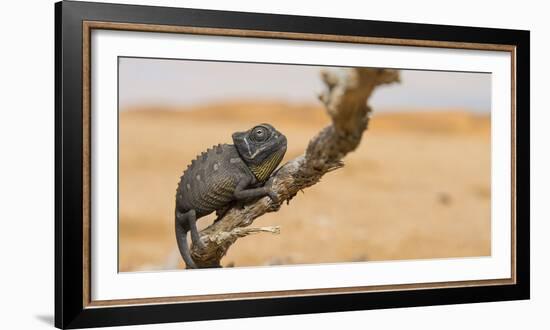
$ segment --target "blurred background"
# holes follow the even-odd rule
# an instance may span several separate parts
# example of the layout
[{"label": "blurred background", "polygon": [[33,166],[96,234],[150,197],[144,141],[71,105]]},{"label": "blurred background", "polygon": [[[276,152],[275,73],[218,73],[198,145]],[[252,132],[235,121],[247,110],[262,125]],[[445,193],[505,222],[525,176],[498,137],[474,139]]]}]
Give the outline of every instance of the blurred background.
[{"label": "blurred background", "polygon": [[[401,83],[379,87],[368,102],[374,110],[370,126],[357,150],[345,158],[345,167],[326,175],[320,183],[299,194],[278,212],[268,214],[256,220],[253,226],[281,225],[281,235],[259,234],[239,239],[222,261],[223,265],[246,266],[487,256],[491,254],[490,201],[490,139],[491,75],[487,73],[446,72],[401,70]],[[231,143],[231,133],[249,128],[258,123],[269,122],[288,137],[288,149],[284,162],[303,153],[310,138],[331,122],[316,97],[323,87],[319,74],[321,67],[311,66],[133,58],[119,58],[119,270],[123,272],[182,268],[174,234],[174,198],[179,177],[193,158],[207,148],[218,143]],[[198,221],[200,228],[208,226],[214,218],[213,214]]]}]

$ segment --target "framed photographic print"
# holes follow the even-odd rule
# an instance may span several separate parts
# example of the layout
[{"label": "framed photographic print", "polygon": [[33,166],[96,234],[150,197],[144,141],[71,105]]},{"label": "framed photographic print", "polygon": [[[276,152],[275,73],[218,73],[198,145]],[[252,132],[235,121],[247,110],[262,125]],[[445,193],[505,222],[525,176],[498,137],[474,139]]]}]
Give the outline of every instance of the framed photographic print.
[{"label": "framed photographic print", "polygon": [[529,31],[186,9],[64,1],[56,4],[56,285],[55,326],[69,328],[169,322],[510,300],[529,298]]}]

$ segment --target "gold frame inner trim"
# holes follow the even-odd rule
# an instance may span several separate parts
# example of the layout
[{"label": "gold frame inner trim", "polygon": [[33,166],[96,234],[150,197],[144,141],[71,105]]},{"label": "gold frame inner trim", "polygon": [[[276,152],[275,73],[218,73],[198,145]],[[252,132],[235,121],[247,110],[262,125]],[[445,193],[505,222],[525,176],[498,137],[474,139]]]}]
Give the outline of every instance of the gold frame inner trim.
[{"label": "gold frame inner trim", "polygon": [[[516,121],[516,46],[512,45],[457,42],[387,38],[350,36],[321,34],[214,28],[128,23],[91,21],[83,21],[83,42],[82,46],[83,56],[82,68],[83,90],[83,207],[83,308],[97,308],[119,306],[180,303],[287,297],[374,292],[466,287],[497,285],[516,285],[516,212],[515,208],[516,198]],[[91,235],[91,171],[91,47],[91,33],[93,29],[202,35],[237,37],[246,37],[313,41],[356,43],[401,46],[444,48],[511,52],[511,132],[512,153],[511,158],[511,216],[512,239],[511,244],[511,278],[480,280],[370,286],[348,287],[237,293],[166,297],[160,297],[108,300],[91,300],[91,259],[90,255]]]}]

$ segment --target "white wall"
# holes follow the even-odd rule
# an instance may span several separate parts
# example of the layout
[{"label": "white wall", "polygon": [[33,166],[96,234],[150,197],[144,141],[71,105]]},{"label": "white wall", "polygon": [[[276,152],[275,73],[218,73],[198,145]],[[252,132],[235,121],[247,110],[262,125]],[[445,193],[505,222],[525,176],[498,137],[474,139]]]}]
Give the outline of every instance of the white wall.
[{"label": "white wall", "polygon": [[[313,328],[391,329],[396,328],[447,329],[486,329],[548,328],[547,312],[550,305],[550,238],[549,194],[544,188],[549,185],[550,153],[550,135],[546,125],[550,118],[547,83],[549,50],[548,37],[550,31],[544,1],[478,1],[464,0],[451,2],[418,0],[414,1],[379,1],[370,6],[367,1],[342,0],[334,2],[284,0],[270,1],[151,1],[141,2],[202,8],[385,20],[525,29],[531,29],[532,89],[532,244],[532,297],[530,301],[444,306],[298,316],[292,316],[148,326],[140,328],[155,329],[250,329]],[[28,329],[51,328],[53,321],[53,95],[53,0],[2,2],[0,12],[0,35],[3,43],[0,52],[0,79],[2,86],[0,97],[0,228],[1,273],[0,278],[0,329]]]}]

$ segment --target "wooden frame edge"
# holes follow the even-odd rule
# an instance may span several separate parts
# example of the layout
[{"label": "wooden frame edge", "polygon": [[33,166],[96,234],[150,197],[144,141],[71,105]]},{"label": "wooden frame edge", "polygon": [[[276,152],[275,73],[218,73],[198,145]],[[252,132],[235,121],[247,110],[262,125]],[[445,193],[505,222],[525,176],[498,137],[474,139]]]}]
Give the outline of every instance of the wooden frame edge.
[{"label": "wooden frame edge", "polygon": [[207,302],[260,299],[326,295],[347,294],[356,294],[372,292],[406,291],[415,290],[441,289],[486,286],[511,285],[516,284],[514,279],[492,279],[490,280],[456,281],[457,282],[440,282],[416,284],[406,284],[388,285],[334,288],[320,289],[309,289],[255,292],[249,292],[229,294],[218,294],[183,296],[161,297],[120,299],[91,301],[86,308],[119,307],[125,306],[174,304],[179,303]]},{"label": "wooden frame edge", "polygon": [[140,32],[177,33],[218,36],[267,38],[278,39],[335,42],[371,44],[402,46],[408,46],[457,49],[483,50],[506,51],[513,51],[515,45],[457,42],[413,39],[382,38],[378,37],[352,36],[289,32],[254,30],[235,29],[227,28],[214,28],[172,25],[145,24],[139,23],[125,23],[87,20],[83,22],[83,26],[90,30],[95,29],[116,30]]},{"label": "wooden frame edge", "polygon": [[82,77],[83,81],[82,114],[83,136],[82,156],[83,166],[83,202],[82,206],[83,226],[83,306],[86,307],[91,303],[91,206],[91,85],[91,28],[88,24],[83,24],[83,32]]}]

